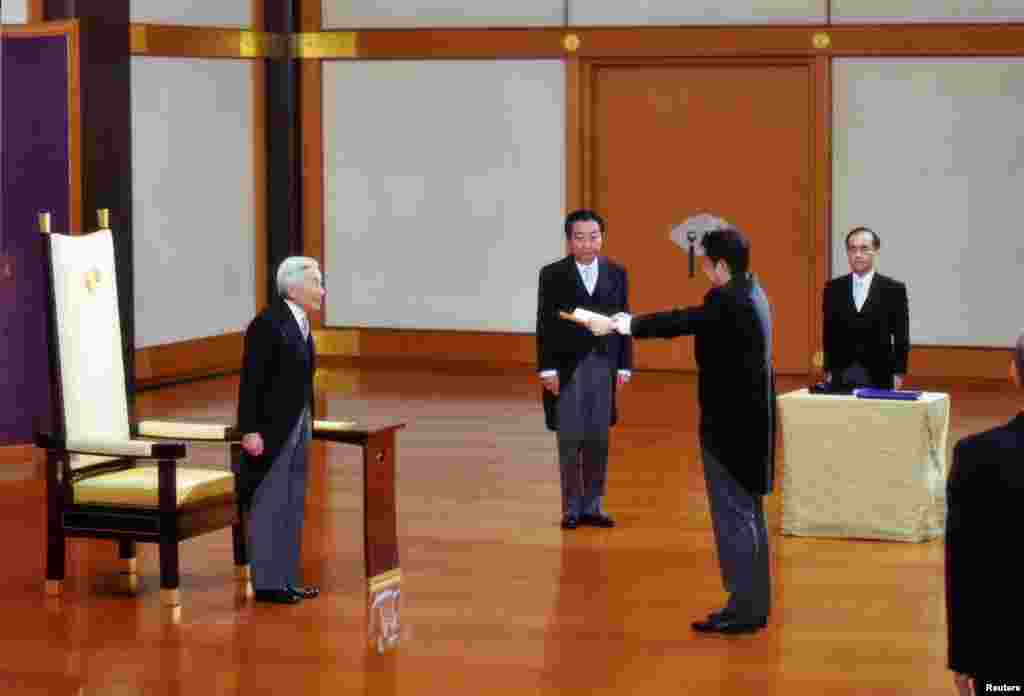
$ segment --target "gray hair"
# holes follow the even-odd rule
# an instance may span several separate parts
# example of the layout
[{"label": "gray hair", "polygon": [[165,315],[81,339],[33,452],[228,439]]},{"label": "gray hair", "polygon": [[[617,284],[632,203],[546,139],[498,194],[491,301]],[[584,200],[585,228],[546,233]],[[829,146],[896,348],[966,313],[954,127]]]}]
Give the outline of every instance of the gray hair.
[{"label": "gray hair", "polygon": [[1024,382],[1024,330],[1021,330],[1018,335],[1016,342],[1014,356],[1017,372],[1023,384]]},{"label": "gray hair", "polygon": [[287,297],[290,289],[305,282],[305,273],[310,270],[320,273],[319,264],[316,259],[300,256],[292,256],[283,260],[278,268],[276,276],[276,286],[280,297]]}]

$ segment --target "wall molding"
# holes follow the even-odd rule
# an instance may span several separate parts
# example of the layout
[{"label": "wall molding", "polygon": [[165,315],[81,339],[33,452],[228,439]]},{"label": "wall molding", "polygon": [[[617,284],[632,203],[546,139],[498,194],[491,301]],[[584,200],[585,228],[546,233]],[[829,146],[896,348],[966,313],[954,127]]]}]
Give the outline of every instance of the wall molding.
[{"label": "wall molding", "polygon": [[277,33],[244,29],[147,24],[133,23],[130,27],[130,53],[134,56],[247,59],[283,59],[289,57],[291,50],[288,35]]},{"label": "wall molding", "polygon": [[146,387],[236,371],[241,369],[244,335],[241,331],[221,335],[138,349],[134,353],[137,386]]},{"label": "wall molding", "polygon": [[234,28],[132,23],[130,29],[131,55],[176,57],[254,59],[258,58],[312,60],[365,59],[443,59],[603,58],[626,57],[640,58],[768,56],[889,57],[1024,56],[1024,23],[718,26],[572,28],[554,27],[435,29],[372,29],[353,31],[305,31],[283,33]]}]

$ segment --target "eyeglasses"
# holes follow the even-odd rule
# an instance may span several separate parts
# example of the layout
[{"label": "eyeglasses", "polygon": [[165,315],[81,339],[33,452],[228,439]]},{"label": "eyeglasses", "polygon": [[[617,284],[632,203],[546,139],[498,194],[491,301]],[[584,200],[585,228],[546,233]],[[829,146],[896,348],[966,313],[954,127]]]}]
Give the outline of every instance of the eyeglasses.
[{"label": "eyeglasses", "polygon": [[860,254],[869,255],[874,254],[876,251],[874,247],[870,246],[848,246],[847,249],[848,253],[852,255]]}]

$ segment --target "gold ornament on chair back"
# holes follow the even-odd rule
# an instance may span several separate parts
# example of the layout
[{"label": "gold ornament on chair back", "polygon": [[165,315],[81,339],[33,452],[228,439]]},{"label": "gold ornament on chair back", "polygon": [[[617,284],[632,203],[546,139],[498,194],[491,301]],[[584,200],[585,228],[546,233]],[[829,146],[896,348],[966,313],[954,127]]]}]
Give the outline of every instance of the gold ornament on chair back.
[{"label": "gold ornament on chair back", "polygon": [[98,267],[94,267],[86,272],[84,276],[84,284],[86,288],[91,294],[95,295],[97,290],[102,285],[102,274]]}]

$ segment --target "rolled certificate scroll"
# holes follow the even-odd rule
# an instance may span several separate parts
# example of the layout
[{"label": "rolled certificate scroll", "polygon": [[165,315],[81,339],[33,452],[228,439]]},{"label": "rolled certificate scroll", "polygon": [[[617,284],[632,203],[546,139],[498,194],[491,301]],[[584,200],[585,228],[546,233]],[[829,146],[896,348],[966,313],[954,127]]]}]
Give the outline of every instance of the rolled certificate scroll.
[{"label": "rolled certificate scroll", "polygon": [[581,325],[589,327],[589,322],[594,319],[598,319],[611,320],[604,315],[581,308],[577,308],[571,313],[563,311],[559,311],[559,316],[563,319],[575,322]]}]

